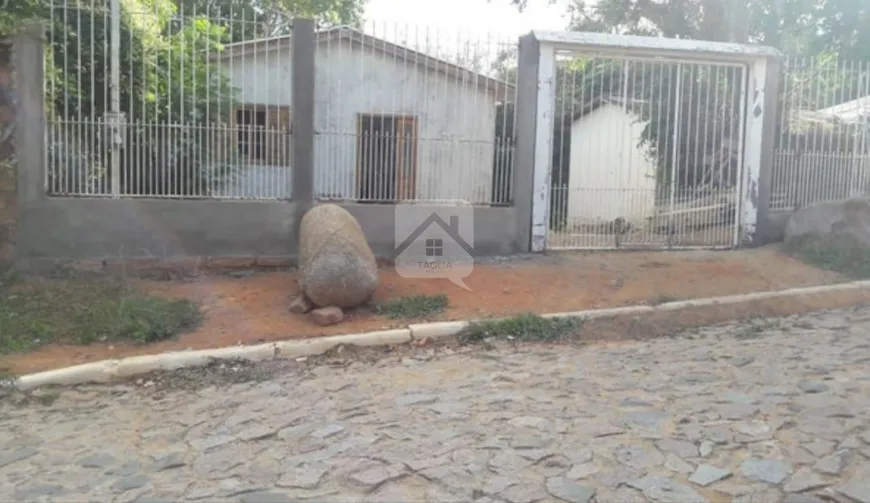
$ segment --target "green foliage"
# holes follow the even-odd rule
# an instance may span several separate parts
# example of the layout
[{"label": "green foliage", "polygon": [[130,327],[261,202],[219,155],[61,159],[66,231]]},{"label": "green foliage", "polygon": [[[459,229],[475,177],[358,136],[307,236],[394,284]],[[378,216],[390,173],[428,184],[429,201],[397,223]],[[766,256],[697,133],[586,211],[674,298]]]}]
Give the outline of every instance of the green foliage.
[{"label": "green foliage", "polygon": [[582,324],[582,320],[575,318],[544,318],[538,315],[530,313],[526,313],[509,318],[494,320],[487,320],[470,323],[457,337],[461,343],[478,343],[490,338],[494,338],[515,341],[547,341],[560,340],[575,334]]},{"label": "green foliage", "polygon": [[443,312],[448,307],[448,300],[447,296],[443,294],[437,295],[419,295],[396,298],[376,305],[376,311],[381,314],[393,319],[403,319],[426,318]]},{"label": "green foliage", "polygon": [[830,236],[812,235],[806,235],[783,244],[783,248],[785,252],[814,266],[822,269],[834,271],[856,279],[865,279],[870,278],[870,247],[847,235]]},{"label": "green foliage", "polygon": [[47,277],[19,278],[15,281],[8,280],[0,285],[0,354],[28,350],[53,342],[85,344],[106,341],[126,341],[138,343],[150,343],[168,339],[194,328],[201,322],[202,316],[198,305],[188,300],[171,300],[146,294],[118,278],[63,272]]}]

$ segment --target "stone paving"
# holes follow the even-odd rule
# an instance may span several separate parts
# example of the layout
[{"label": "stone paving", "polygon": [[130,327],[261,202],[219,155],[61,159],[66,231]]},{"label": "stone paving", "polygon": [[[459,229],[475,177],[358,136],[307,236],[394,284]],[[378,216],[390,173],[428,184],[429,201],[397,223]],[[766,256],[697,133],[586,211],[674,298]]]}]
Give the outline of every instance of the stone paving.
[{"label": "stone paving", "polygon": [[755,324],[711,327],[667,339],[595,346],[553,345],[495,346],[432,356],[432,349],[339,368],[324,366],[288,372],[267,381],[171,392],[157,399],[135,384],[65,390],[52,405],[0,405],[0,501],[218,501],[279,503],[294,501],[469,502],[507,501],[630,502],[870,502],[870,308],[816,314]]}]

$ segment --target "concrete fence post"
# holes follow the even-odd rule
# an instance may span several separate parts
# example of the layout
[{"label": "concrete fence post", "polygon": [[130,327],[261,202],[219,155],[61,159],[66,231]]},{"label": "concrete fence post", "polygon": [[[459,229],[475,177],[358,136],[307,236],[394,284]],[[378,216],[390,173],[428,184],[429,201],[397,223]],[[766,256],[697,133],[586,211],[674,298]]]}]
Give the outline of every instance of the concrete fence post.
[{"label": "concrete fence post", "polygon": [[315,198],[314,127],[315,77],[315,62],[316,41],[315,24],[312,19],[297,19],[293,21],[291,45],[292,88],[291,93],[292,104],[291,108],[292,136],[292,199],[297,210],[294,224],[294,235],[302,216],[313,203]]},{"label": "concrete fence post", "polygon": [[18,168],[18,184],[19,208],[23,210],[44,200],[46,196],[46,151],[45,138],[46,124],[44,94],[44,68],[43,27],[41,23],[29,23],[13,39],[13,66],[15,74],[15,86],[19,99],[16,133]]},{"label": "concrete fence post", "polygon": [[540,55],[540,44],[532,33],[520,38],[519,42],[515,110],[515,132],[516,136],[513,177],[513,201],[517,217],[516,223],[518,244],[517,249],[522,252],[531,251],[534,172],[538,107],[538,79]]},{"label": "concrete fence post", "polygon": [[757,228],[751,244],[755,246],[759,246],[769,243],[773,235],[778,234],[772,226],[770,207],[772,187],[772,174],[775,157],[777,121],[780,115],[778,111],[782,68],[782,62],[780,57],[767,57],[765,64],[765,92],[760,161],[757,198]]}]

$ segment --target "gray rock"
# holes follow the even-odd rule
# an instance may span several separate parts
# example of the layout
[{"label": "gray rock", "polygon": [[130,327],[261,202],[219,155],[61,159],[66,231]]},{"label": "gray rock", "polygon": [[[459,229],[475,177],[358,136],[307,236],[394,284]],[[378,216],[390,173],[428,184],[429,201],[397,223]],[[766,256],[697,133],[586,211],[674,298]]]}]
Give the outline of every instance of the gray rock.
[{"label": "gray rock", "polygon": [[316,307],[336,307],[344,309],[357,307],[370,299],[378,285],[378,271],[376,259],[358,222],[348,211],[334,204],[319,204],[307,211],[299,226],[299,266],[297,278],[300,287],[305,296]]},{"label": "gray rock", "polygon": [[400,396],[396,400],[396,404],[401,406],[418,405],[427,405],[435,402],[439,399],[436,395],[415,393],[416,394],[408,394]]},{"label": "gray rock", "polygon": [[793,213],[789,218],[784,231],[784,240],[786,244],[791,244],[805,237],[815,237],[826,240],[831,240],[844,237],[870,246],[870,233],[866,224],[870,219],[870,198],[862,196],[847,200],[828,201],[807,206]]},{"label": "gray rock", "polygon": [[793,474],[783,486],[783,490],[788,493],[799,493],[828,486],[831,485],[813,471],[807,468],[802,468]]},{"label": "gray rock", "polygon": [[783,503],[827,503],[822,499],[817,497],[810,494],[803,494],[789,493],[784,497]]},{"label": "gray rock", "polygon": [[695,470],[692,465],[688,463],[674,454],[669,452],[666,456],[664,467],[669,470],[674,472],[687,474],[691,473]]},{"label": "gray rock", "polygon": [[322,478],[327,473],[327,469],[319,465],[302,465],[302,466],[291,468],[283,474],[276,484],[277,487],[285,488],[316,489]]},{"label": "gray rock", "polygon": [[798,388],[805,393],[821,393],[829,389],[827,385],[821,382],[817,381],[806,380],[802,380],[797,383]]},{"label": "gray rock", "polygon": [[636,411],[625,414],[618,422],[619,425],[624,427],[637,426],[644,428],[649,428],[654,429],[659,427],[663,421],[667,419],[668,414],[664,412],[655,410],[651,410],[647,411]]},{"label": "gray rock", "polygon": [[859,503],[870,503],[870,480],[859,480],[857,477],[844,485],[836,488],[836,491],[854,500]]},{"label": "gray rock", "polygon": [[813,467],[814,470],[826,475],[839,476],[844,467],[844,461],[841,455],[833,454],[832,455],[826,456],[818,460]]},{"label": "gray rock", "polygon": [[740,470],[743,476],[751,480],[773,484],[779,484],[787,478],[791,472],[791,467],[783,461],[752,458],[744,461],[740,466]]},{"label": "gray rock", "polygon": [[836,443],[829,441],[820,439],[816,439],[812,442],[803,444],[802,447],[812,454],[817,457],[821,457],[833,452],[836,445]]},{"label": "gray rock", "polygon": [[698,456],[698,448],[692,443],[684,441],[671,439],[663,439],[655,442],[656,447],[661,451],[667,453],[673,453],[682,458],[690,458]]},{"label": "gray rock", "polygon": [[705,464],[703,464],[698,466],[696,471],[690,476],[689,481],[703,487],[719,481],[731,476],[732,472],[729,470],[723,469]]},{"label": "gray rock", "polygon": [[347,478],[356,485],[360,486],[368,492],[373,491],[385,483],[400,478],[404,475],[404,471],[398,467],[386,466],[374,466],[374,467],[358,472],[352,474]]},{"label": "gray rock", "polygon": [[241,503],[296,503],[295,499],[283,494],[267,491],[259,491],[257,492],[252,492],[243,494],[239,496]]},{"label": "gray rock", "polygon": [[655,502],[670,503],[700,503],[709,501],[689,487],[666,477],[656,476],[649,476],[642,478],[626,482],[628,486],[642,491],[647,498]]},{"label": "gray rock", "polygon": [[335,424],[331,424],[323,427],[312,432],[310,436],[317,439],[323,440],[338,434],[344,431],[345,427],[341,425]]},{"label": "gray rock", "polygon": [[712,454],[715,443],[711,441],[705,441],[701,443],[699,449],[699,453],[701,457],[706,458]]},{"label": "gray rock", "polygon": [[179,452],[173,452],[161,456],[156,459],[151,469],[156,472],[183,467],[186,465],[185,457],[183,453]]},{"label": "gray rock", "polygon": [[552,496],[571,503],[585,503],[591,500],[595,493],[595,488],[582,485],[564,477],[552,477],[546,480],[546,489]]},{"label": "gray rock", "polygon": [[548,498],[548,495],[540,485],[536,484],[514,484],[503,491],[498,495],[509,503],[531,503]]},{"label": "gray rock", "polygon": [[18,501],[31,501],[40,500],[46,497],[62,495],[69,492],[62,486],[53,484],[41,484],[22,488],[17,488],[13,493],[13,498]]},{"label": "gray rock", "polygon": [[755,357],[751,356],[739,356],[732,359],[732,364],[738,367],[743,367],[755,361]]},{"label": "gray rock", "polygon": [[21,447],[9,450],[5,450],[5,452],[0,453],[0,468],[2,468],[13,463],[24,460],[33,456],[38,453],[37,449],[30,447]]},{"label": "gray rock", "polygon": [[118,493],[122,493],[131,490],[140,488],[150,483],[151,479],[149,476],[142,474],[138,474],[122,478],[112,485],[112,490]]},{"label": "gray rock", "polygon": [[107,454],[95,454],[93,455],[87,456],[79,460],[78,463],[81,467],[88,468],[107,468],[117,463],[119,461],[114,457]]},{"label": "gray rock", "polygon": [[592,463],[581,464],[575,465],[569,470],[565,477],[576,480],[585,479],[595,474],[598,470]]},{"label": "gray rock", "polygon": [[664,463],[665,458],[659,451],[654,448],[647,448],[639,446],[629,445],[624,445],[617,448],[614,452],[614,457],[616,461],[631,468],[646,469],[658,466]]}]

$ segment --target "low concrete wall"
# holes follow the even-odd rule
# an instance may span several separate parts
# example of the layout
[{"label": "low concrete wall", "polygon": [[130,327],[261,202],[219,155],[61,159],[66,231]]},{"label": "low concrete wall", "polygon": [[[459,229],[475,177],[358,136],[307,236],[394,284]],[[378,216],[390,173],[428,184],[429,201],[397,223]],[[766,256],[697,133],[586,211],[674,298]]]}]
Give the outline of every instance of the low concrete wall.
[{"label": "low concrete wall", "polygon": [[[291,202],[255,202],[200,200],[152,200],[43,198],[39,204],[32,204],[22,208],[18,245],[19,257],[30,259],[93,259],[152,258],[162,259],[196,257],[269,256],[295,257],[297,251],[296,228],[298,205]],[[475,254],[479,256],[509,254],[523,251],[517,231],[515,208],[475,207]],[[389,205],[347,204],[343,206],[357,218],[377,257],[394,259],[394,207]]]}]

